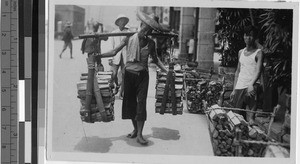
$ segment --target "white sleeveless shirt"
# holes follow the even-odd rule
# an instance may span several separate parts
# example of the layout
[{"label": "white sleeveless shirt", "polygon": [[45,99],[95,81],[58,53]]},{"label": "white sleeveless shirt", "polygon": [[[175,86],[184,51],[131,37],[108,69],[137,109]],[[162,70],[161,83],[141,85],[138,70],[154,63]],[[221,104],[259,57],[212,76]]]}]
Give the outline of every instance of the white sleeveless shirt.
[{"label": "white sleeveless shirt", "polygon": [[248,87],[250,83],[253,79],[255,73],[257,61],[256,63],[255,58],[257,54],[257,52],[261,49],[258,49],[254,52],[248,56],[245,56],[244,52],[246,48],[245,47],[242,51],[242,52],[239,59],[240,65],[240,71],[238,77],[237,83],[236,84],[235,89],[243,89],[248,88]]}]

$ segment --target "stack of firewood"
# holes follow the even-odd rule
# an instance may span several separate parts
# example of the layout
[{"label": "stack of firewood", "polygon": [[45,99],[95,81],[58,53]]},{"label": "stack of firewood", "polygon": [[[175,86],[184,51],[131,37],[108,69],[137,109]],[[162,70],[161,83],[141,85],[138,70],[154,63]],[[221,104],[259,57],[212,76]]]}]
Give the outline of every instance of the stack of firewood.
[{"label": "stack of firewood", "polygon": [[234,156],[235,151],[235,147],[233,143],[235,137],[234,126],[234,122],[233,124],[227,116],[227,114],[224,110],[220,109],[214,109],[216,110],[211,110],[208,116],[210,121],[210,128],[212,139],[213,148],[216,156]]},{"label": "stack of firewood", "polygon": [[[162,106],[162,101],[164,94],[167,78],[167,73],[157,71],[156,82],[156,93],[155,97],[156,99],[155,108],[155,112],[159,114]],[[182,114],[183,108],[182,98],[183,94],[183,73],[177,72],[175,72],[175,98],[176,108],[177,114]],[[171,96],[171,89],[169,89],[167,101],[165,111],[165,113],[173,113],[172,107]]]},{"label": "stack of firewood", "polygon": [[202,75],[201,73],[197,72],[189,71],[191,72],[186,72],[185,77],[185,88],[186,98],[187,108],[189,112],[193,113],[197,113],[204,114],[205,112],[205,106],[203,102],[205,101],[207,106],[209,107],[213,105],[217,104],[219,97],[223,87],[222,86],[221,82],[213,81],[211,80],[209,75]]},{"label": "stack of firewood", "polygon": [[[91,122],[89,123],[99,122],[103,121],[98,108],[94,90],[92,93],[92,98],[90,106],[90,110],[89,112],[86,108],[86,99],[87,79],[87,74],[83,73],[80,78],[80,82],[77,83],[78,96],[77,96],[80,100],[81,104],[80,111],[81,120],[85,122]],[[113,121],[114,119],[114,106],[115,96],[114,96],[111,84],[111,78],[112,72],[97,72],[96,76],[98,84],[98,88],[100,89],[100,92],[104,106],[106,114],[109,120],[107,121]]]},{"label": "stack of firewood", "polygon": [[263,155],[263,153],[267,145],[259,143],[259,141],[267,142],[268,142],[267,136],[266,136],[265,132],[263,132],[258,126],[254,126],[250,127],[249,125],[249,131],[247,140],[250,141],[258,141],[257,143],[241,143],[242,150],[241,151],[241,156],[248,157],[262,157]]},{"label": "stack of firewood", "polygon": [[207,106],[210,107],[213,105],[217,104],[222,90],[223,88],[222,83],[218,81],[210,81],[207,86],[206,88],[206,92],[205,101],[207,102]]},{"label": "stack of firewood", "polygon": [[[239,156],[250,157],[262,157],[263,155],[263,151],[265,150],[266,146],[265,144],[260,144],[260,142],[267,142],[268,140],[266,135],[264,131],[262,130],[257,126],[251,126],[245,121],[244,117],[231,111],[226,114],[231,118],[231,120],[236,120],[236,126],[240,131],[240,140],[251,141],[248,143],[241,142],[239,146],[241,146],[241,148],[239,151]],[[255,142],[250,142],[253,141]]]},{"label": "stack of firewood", "polygon": [[259,127],[255,126],[249,126],[248,122],[246,122],[244,118],[240,115],[231,111],[227,112],[221,108],[217,108],[210,111],[208,115],[209,121],[213,147],[216,156],[233,156],[256,157],[263,157],[263,152],[266,148],[266,144],[261,144],[261,142],[267,142],[268,140],[266,135]]},{"label": "stack of firewood", "polygon": [[206,88],[207,82],[204,80],[188,80],[186,84],[186,98],[187,108],[189,112],[194,113],[199,113],[204,114],[204,105],[202,100],[205,100],[206,94]]}]

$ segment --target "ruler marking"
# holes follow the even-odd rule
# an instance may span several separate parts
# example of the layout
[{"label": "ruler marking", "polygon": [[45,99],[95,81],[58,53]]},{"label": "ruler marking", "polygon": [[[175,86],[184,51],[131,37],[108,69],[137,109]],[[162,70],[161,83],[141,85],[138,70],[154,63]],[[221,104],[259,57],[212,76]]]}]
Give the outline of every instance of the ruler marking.
[{"label": "ruler marking", "polygon": [[18,0],[1,0],[1,47],[6,48],[1,50],[1,103],[1,142],[2,140],[1,149],[1,163],[18,163],[18,151],[17,153],[18,145],[18,110],[17,106],[18,94],[18,55],[18,46],[19,42],[18,33]]}]

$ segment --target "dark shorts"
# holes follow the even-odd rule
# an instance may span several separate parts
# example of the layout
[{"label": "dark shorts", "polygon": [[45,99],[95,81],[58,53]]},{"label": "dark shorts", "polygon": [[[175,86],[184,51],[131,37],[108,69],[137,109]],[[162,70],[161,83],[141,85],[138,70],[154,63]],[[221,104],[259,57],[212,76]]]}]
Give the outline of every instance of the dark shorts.
[{"label": "dark shorts", "polygon": [[68,41],[66,42],[65,40],[64,44],[63,49],[66,49],[68,46],[71,50],[72,48],[72,42],[70,41],[69,43]]},{"label": "dark shorts", "polygon": [[[261,92],[260,88],[258,84],[255,84],[254,86],[254,90],[256,91],[255,95],[250,97],[247,92],[247,88],[243,89],[236,89],[235,92],[235,96],[234,94],[233,98],[230,103],[234,108],[246,109],[246,106],[248,106],[250,110],[256,109],[257,105],[258,94],[262,93]],[[245,118],[245,112],[236,112],[244,116]]]},{"label": "dark shorts", "polygon": [[137,121],[145,121],[147,116],[146,109],[146,104],[148,91],[149,77],[148,71],[145,70],[137,73],[133,73],[126,70],[125,69],[124,82],[124,94],[122,108],[122,119],[133,119]]}]

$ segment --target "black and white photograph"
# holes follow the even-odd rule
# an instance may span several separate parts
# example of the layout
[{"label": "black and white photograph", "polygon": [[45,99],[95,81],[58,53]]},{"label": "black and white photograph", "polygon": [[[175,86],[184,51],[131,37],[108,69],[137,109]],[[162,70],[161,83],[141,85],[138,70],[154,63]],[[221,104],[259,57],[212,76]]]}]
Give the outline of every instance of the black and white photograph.
[{"label": "black and white photograph", "polygon": [[203,3],[194,1],[186,3],[182,2],[134,1],[114,2],[85,0],[87,1],[49,0],[46,36],[46,92],[46,158],[51,161],[142,163],[180,163],[235,162],[239,160],[249,162],[291,163],[295,160],[296,128],[296,119],[297,49],[294,48],[298,42],[298,31],[294,14],[299,12],[297,6],[292,3],[254,2],[216,2]]}]

